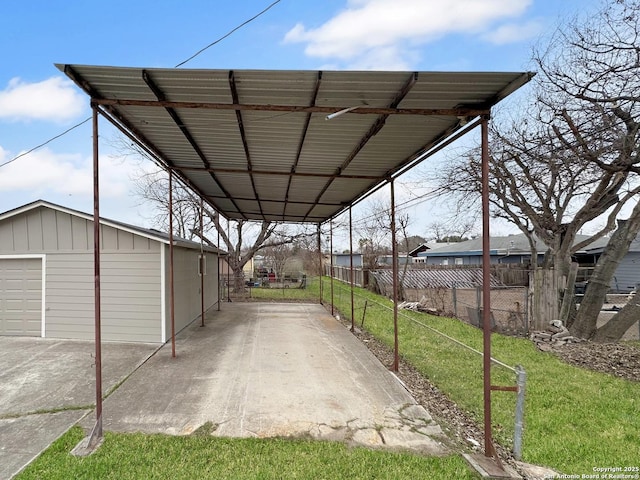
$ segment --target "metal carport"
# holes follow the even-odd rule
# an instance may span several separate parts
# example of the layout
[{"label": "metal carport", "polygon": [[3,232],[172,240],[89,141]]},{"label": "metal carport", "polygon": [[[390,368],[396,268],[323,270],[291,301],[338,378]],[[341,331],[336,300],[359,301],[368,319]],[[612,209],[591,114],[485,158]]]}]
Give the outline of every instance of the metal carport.
[{"label": "metal carport", "polygon": [[[483,237],[488,243],[488,122],[491,107],[529,81],[532,73],[450,72],[399,72],[200,70],[128,68],[62,64],[56,66],[89,95],[94,114],[94,167],[98,167],[98,114],[102,115],[147,152],[155,161],[192,188],[208,204],[229,219],[280,221],[322,224],[349,210],[354,203],[383,185],[392,180],[480,124],[482,128],[483,173]],[[485,294],[483,307],[485,331],[485,456],[492,456],[490,401],[490,363],[489,294]],[[96,246],[96,350],[99,357],[99,254]],[[96,432],[102,436],[100,394],[97,386]],[[100,211],[97,172],[94,177],[96,216]],[[488,279],[488,244],[482,266]]]}]

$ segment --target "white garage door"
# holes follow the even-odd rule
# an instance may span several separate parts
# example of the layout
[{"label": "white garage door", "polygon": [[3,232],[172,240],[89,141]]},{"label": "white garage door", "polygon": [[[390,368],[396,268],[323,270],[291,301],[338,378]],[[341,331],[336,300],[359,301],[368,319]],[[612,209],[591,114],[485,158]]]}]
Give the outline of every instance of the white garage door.
[{"label": "white garage door", "polygon": [[14,335],[41,336],[42,306],[42,260],[38,258],[28,258],[26,259],[0,259],[0,335]]}]

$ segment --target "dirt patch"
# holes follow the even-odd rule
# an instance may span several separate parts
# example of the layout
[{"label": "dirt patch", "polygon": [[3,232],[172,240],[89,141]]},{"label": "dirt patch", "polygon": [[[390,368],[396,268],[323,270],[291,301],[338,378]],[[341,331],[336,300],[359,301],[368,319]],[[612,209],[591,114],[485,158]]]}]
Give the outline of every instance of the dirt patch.
[{"label": "dirt patch", "polygon": [[640,382],[640,343],[616,343],[602,344],[590,342],[583,342],[558,346],[551,346],[550,351],[569,364],[596,371],[609,374],[632,381]]}]

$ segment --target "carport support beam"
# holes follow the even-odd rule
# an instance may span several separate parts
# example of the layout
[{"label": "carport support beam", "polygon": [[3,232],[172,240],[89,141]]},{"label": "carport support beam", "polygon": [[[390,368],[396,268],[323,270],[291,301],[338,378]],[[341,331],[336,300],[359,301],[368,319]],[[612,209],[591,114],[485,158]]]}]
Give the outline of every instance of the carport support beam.
[{"label": "carport support beam", "polygon": [[98,112],[97,107],[93,104],[92,109],[93,141],[93,190],[94,210],[93,214],[94,252],[94,282],[95,350],[96,383],[95,387],[96,399],[96,423],[88,441],[88,449],[96,448],[101,441],[103,436],[102,419],[102,373],[101,350],[101,321],[100,268],[100,221],[99,198],[99,158],[98,125]]},{"label": "carport support beam", "polygon": [[170,299],[170,311],[172,358],[176,358],[175,337],[175,312],[174,277],[174,250],[173,227],[173,171],[169,169],[169,216],[169,267]]},{"label": "carport support beam", "polygon": [[488,138],[488,116],[483,116],[481,126],[482,153],[481,157],[482,165],[481,171],[482,179],[482,217],[483,235],[482,239],[483,247],[482,265],[483,293],[482,303],[483,307],[483,367],[484,389],[484,426],[485,448],[485,457],[493,457],[495,453],[492,440],[491,383],[491,346],[490,291],[490,248],[489,207],[489,161]]},{"label": "carport support beam", "polygon": [[205,327],[205,300],[204,285],[205,263],[205,257],[203,247],[203,212],[204,208],[203,203],[203,199],[201,196],[200,201],[200,213],[199,217],[200,223],[200,279],[201,301],[201,327]]},{"label": "carport support beam", "polygon": [[319,298],[320,296],[319,302],[322,306],[323,302],[323,282],[322,284],[323,276],[323,259],[321,247],[321,225],[322,224],[318,223],[317,228],[317,243],[318,249],[319,271]]},{"label": "carport support beam", "polygon": [[392,257],[392,271],[393,279],[392,283],[393,287],[393,314],[394,336],[394,358],[392,368],[394,372],[398,372],[399,368],[399,357],[398,334],[398,262],[397,253],[396,230],[395,194],[394,180],[393,177],[390,181],[391,205],[391,225]]},{"label": "carport support beam", "polygon": [[218,301],[217,310],[220,311],[221,309],[221,299],[223,295],[223,280],[222,275],[220,269],[220,263],[221,265],[220,258],[220,231],[219,212],[216,211],[216,220],[215,225],[216,223],[217,239],[217,248],[218,252],[217,259],[217,264],[218,286],[218,296],[217,303]]},{"label": "carport support beam", "polygon": [[353,332],[355,331],[354,320],[354,282],[353,259],[353,239],[352,216],[352,205],[349,208],[349,224],[350,260],[350,286],[351,308],[351,326],[350,331]]},{"label": "carport support beam", "polygon": [[333,250],[333,222],[331,218],[329,226],[330,226],[330,253],[329,251],[330,257],[330,283],[331,305],[331,313],[334,317],[334,282],[333,284],[334,279]]}]

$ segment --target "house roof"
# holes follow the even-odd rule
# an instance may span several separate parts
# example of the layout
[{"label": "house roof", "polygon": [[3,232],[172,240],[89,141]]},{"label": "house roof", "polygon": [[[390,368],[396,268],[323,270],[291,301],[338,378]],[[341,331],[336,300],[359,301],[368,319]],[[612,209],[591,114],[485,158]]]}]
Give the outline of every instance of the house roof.
[{"label": "house roof", "polygon": [[425,252],[428,250],[432,250],[440,248],[446,245],[446,243],[422,243],[416,247],[413,250],[409,250],[408,256],[412,257],[416,257],[420,253]]},{"label": "house roof", "polygon": [[[447,244],[443,244],[435,249],[419,253],[418,256],[425,257],[459,255],[469,256],[482,255],[482,236],[477,238],[461,242]],[[490,254],[495,255],[520,254],[528,255],[530,252],[529,242],[524,234],[517,235],[501,236],[490,237]],[[542,240],[536,239],[536,246],[538,253],[543,253],[547,250]],[[576,242],[586,239],[588,235],[577,235]]]},{"label": "house roof", "polygon": [[[2,213],[0,213],[0,222],[7,219],[38,208],[47,208],[85,219],[92,222],[94,216],[84,212],[66,207],[43,200],[37,200],[35,201]],[[169,244],[169,234],[153,229],[149,229],[101,217],[100,218],[100,224],[121,230],[154,240],[164,244]],[[201,246],[200,243],[174,236],[174,245],[186,248],[200,250]],[[205,251],[222,255],[226,255],[226,253],[214,247],[203,245],[202,247]]]},{"label": "house roof", "polygon": [[403,72],[204,70],[132,68],[59,64],[58,68],[87,93],[100,113],[136,142],[160,165],[171,170],[214,208],[228,218],[237,219],[321,223],[340,214],[356,201],[423,160],[453,139],[477,125],[476,119],[490,113],[490,108],[530,80],[534,74],[526,72]]},{"label": "house roof", "polygon": [[[589,254],[593,254],[602,253],[611,238],[607,236],[608,237],[602,237],[585,247],[585,253]],[[628,252],[640,252],[640,233],[631,243]]]}]

